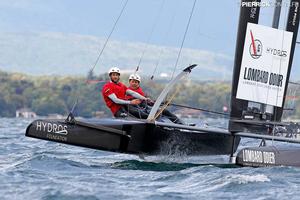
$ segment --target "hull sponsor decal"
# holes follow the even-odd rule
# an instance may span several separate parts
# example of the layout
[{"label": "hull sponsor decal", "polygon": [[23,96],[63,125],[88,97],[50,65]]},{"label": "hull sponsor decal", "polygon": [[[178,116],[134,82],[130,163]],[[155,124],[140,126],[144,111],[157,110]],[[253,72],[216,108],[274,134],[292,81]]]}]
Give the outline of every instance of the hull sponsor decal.
[{"label": "hull sponsor decal", "polygon": [[61,135],[65,135],[64,136],[68,134],[68,127],[69,126],[60,124],[45,122],[41,121],[37,121],[36,124],[36,131],[40,131],[49,133],[53,133]]}]

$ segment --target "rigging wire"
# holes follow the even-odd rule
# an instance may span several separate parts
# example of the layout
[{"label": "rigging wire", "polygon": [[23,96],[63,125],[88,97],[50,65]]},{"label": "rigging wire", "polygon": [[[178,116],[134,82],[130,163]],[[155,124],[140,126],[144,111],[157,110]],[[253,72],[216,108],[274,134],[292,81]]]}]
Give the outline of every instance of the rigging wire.
[{"label": "rigging wire", "polygon": [[[285,13],[284,17],[285,15],[284,21],[285,21],[284,25],[286,28],[287,24],[287,20],[289,12],[287,6],[285,9]],[[284,43],[285,32],[286,31],[282,30],[282,36],[281,49],[283,49]],[[280,60],[279,71],[280,74],[282,67],[282,57]],[[276,104],[278,103],[278,99],[279,89],[278,87],[277,92]],[[276,113],[277,109],[276,108],[274,113],[276,117]]]},{"label": "rigging wire", "polygon": [[290,84],[296,85],[300,85],[300,83],[289,81]]},{"label": "rigging wire", "polygon": [[[285,31],[283,30],[280,32],[282,33],[281,36],[281,50],[283,47],[284,43]],[[268,103],[269,97],[269,93],[270,89],[268,89],[267,92],[266,102],[264,104],[265,108],[269,105]],[[285,21],[284,26],[286,26],[287,21],[286,23],[287,15],[288,15],[287,8],[283,11],[285,11],[284,18],[285,16],[284,21]],[[279,98],[278,96],[279,92],[279,88],[277,88],[276,100],[275,104],[277,105]],[[277,73],[280,73],[282,68],[282,57],[279,62],[280,62],[279,65],[279,72]],[[275,118],[276,120],[277,109],[274,109],[274,106],[272,106],[273,108]],[[280,15],[282,7],[282,5],[277,6],[280,7],[281,7],[279,13],[279,18],[276,20],[280,20]],[[279,28],[278,24],[273,28],[277,28],[275,29],[279,30]],[[272,62],[271,69],[273,66],[274,58],[272,58]],[[274,26],[275,15],[273,18],[273,24]],[[277,7],[276,7],[274,12],[278,11],[277,10]]]},{"label": "rigging wire", "polygon": [[[124,11],[127,5],[128,1],[129,0],[126,0],[120,12],[118,17],[115,22],[101,50],[93,66],[89,71],[89,74],[92,74],[101,56],[102,55],[105,48],[110,38],[116,27],[118,22]],[[77,107],[79,100],[79,94],[77,94],[76,97],[75,103],[74,103],[72,108],[69,113],[69,116],[74,115],[73,114],[74,112],[76,107]],[[89,77],[87,77],[86,83],[88,84],[92,83],[96,83],[105,82],[105,80],[89,80]],[[66,119],[68,120],[69,117]]]},{"label": "rigging wire", "polygon": [[90,69],[90,73],[91,71],[92,73],[95,68],[101,56],[102,55],[105,48],[111,36],[115,29],[117,24],[125,9],[127,5],[128,1],[129,0],[126,0],[124,4],[123,5],[118,17],[115,22],[107,38],[106,39],[106,40],[97,58],[91,70]]},{"label": "rigging wire", "polygon": [[174,68],[173,72],[172,73],[171,80],[173,79],[174,75],[175,72],[177,67],[178,63],[181,53],[185,40],[189,27],[191,20],[194,10],[196,3],[197,0],[194,0],[193,6],[191,11],[187,25],[185,31],[183,39],[181,45],[179,52],[177,56],[176,62]]},{"label": "rigging wire", "polygon": [[[162,55],[164,54],[164,47],[161,47],[161,49],[159,53],[159,57],[156,63],[155,69],[154,70],[152,74],[150,79],[153,80],[155,74],[160,63]],[[174,12],[170,23],[165,36],[164,35],[164,40],[165,42],[167,38],[170,33],[172,27],[174,22],[175,15],[176,13]]]},{"label": "rigging wire", "polygon": [[[288,8],[288,7],[285,8],[284,23],[285,21],[284,25],[286,28],[287,24],[287,18],[289,13]],[[282,34],[281,49],[283,49],[284,41],[285,32],[286,31],[282,30]],[[277,126],[274,122],[272,132],[274,138],[275,134],[275,130]],[[280,59],[279,72],[280,74],[282,67],[282,59]],[[274,109],[273,107],[274,113],[275,118],[276,120],[277,113],[277,109]],[[277,106],[278,100],[279,88],[278,90],[277,88],[277,93],[276,104]],[[274,141],[273,137],[272,140],[272,146],[274,142]],[[282,5],[281,8],[282,10]],[[269,94],[269,91],[268,92]]]},{"label": "rigging wire", "polygon": [[172,103],[171,103],[168,105],[176,107],[185,108],[193,110],[203,111],[203,112],[215,114],[219,115],[228,116],[229,118],[229,114],[227,113],[215,111],[202,108],[198,108],[189,106],[183,105]]},{"label": "rigging wire", "polygon": [[139,60],[138,64],[136,68],[135,73],[137,73],[139,69],[142,59],[143,61],[144,55],[145,53],[148,48],[150,40],[156,27],[158,20],[159,19],[165,3],[165,0],[163,0],[161,5],[156,16],[150,32],[150,34],[149,34],[145,45],[141,56]]},{"label": "rigging wire", "polygon": [[163,53],[163,48],[161,48],[159,55],[159,57],[156,63],[156,65],[152,74],[150,78],[150,80],[153,80],[154,79],[154,75],[156,72],[161,59],[161,57]]}]

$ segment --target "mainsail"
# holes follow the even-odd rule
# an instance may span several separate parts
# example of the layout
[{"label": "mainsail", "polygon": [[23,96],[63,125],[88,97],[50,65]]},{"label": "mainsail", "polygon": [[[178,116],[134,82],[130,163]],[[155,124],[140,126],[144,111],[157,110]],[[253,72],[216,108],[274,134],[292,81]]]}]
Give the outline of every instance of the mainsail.
[{"label": "mainsail", "polygon": [[286,30],[279,30],[274,28],[258,25],[259,13],[260,9],[259,5],[260,1],[252,0],[243,0],[240,15],[236,48],[232,86],[231,109],[229,127],[230,132],[248,131],[253,132],[269,132],[270,122],[280,122],[282,116],[284,103],[291,70],[298,29],[299,24],[300,0],[291,0],[288,16],[288,20]]}]

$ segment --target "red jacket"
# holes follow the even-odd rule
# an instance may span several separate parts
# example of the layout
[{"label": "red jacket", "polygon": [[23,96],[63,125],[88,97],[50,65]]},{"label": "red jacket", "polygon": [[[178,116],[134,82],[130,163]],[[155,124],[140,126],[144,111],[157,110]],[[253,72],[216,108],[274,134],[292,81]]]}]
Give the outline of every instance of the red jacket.
[{"label": "red jacket", "polygon": [[110,109],[113,114],[115,114],[121,107],[121,105],[114,103],[108,96],[114,93],[117,97],[117,98],[125,100],[125,96],[127,88],[124,84],[120,82],[116,83],[112,82],[109,82],[105,84],[102,89],[102,93],[104,100],[106,104]]},{"label": "red jacket", "polygon": [[[127,89],[129,89],[140,94],[140,95],[145,96],[145,95],[141,87],[136,88],[138,89],[134,89],[130,87]],[[130,95],[126,95],[125,97],[127,100],[131,99],[135,98]]]}]

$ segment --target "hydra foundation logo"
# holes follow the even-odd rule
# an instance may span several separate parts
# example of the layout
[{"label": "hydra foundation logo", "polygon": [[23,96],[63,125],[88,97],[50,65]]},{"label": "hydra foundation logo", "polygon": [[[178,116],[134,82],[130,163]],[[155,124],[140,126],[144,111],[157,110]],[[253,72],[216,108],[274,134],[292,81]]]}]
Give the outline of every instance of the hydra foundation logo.
[{"label": "hydra foundation logo", "polygon": [[261,57],[263,49],[263,46],[260,40],[254,38],[252,31],[250,29],[251,43],[249,48],[249,52],[251,56],[253,59],[257,59]]}]

